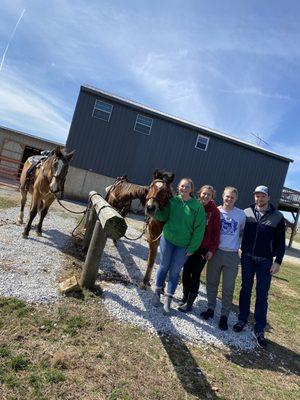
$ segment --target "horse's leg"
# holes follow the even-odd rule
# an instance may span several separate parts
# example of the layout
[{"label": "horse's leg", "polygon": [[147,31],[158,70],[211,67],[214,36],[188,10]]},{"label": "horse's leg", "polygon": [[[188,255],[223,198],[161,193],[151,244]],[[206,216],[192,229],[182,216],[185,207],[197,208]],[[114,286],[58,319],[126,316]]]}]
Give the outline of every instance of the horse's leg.
[{"label": "horse's leg", "polygon": [[39,196],[40,198],[38,191],[34,189],[33,193],[32,194],[32,200],[30,212],[29,217],[29,219],[24,229],[23,234],[22,234],[24,238],[27,238],[29,234],[29,232],[31,228],[32,223],[38,211],[38,207],[40,199]]},{"label": "horse's leg", "polygon": [[20,188],[21,196],[21,205],[18,217],[18,222],[19,224],[23,224],[24,216],[24,210],[27,199],[27,195],[28,191],[24,189]]},{"label": "horse's leg", "polygon": [[49,208],[53,201],[52,199],[51,201],[49,201],[45,202],[43,207],[40,213],[40,218],[39,222],[37,226],[37,234],[38,236],[42,236],[42,227],[43,221],[48,212]]},{"label": "horse's leg", "polygon": [[145,275],[143,279],[143,285],[141,285],[145,288],[148,286],[150,286],[150,281],[154,264],[156,258],[159,241],[157,241],[153,242],[149,241],[149,250],[147,262],[147,269]]}]

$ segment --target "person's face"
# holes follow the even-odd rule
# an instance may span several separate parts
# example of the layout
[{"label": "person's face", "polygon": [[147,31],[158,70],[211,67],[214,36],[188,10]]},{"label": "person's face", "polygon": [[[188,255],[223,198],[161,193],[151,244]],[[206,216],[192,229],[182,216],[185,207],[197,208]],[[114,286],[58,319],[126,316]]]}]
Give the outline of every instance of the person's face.
[{"label": "person's face", "polygon": [[207,205],[210,200],[212,200],[213,196],[212,190],[206,188],[202,190],[199,195],[199,199],[203,205]]},{"label": "person's face", "polygon": [[255,204],[259,207],[263,207],[267,205],[270,199],[270,196],[269,196],[264,193],[258,193],[260,192],[254,194],[254,196]]},{"label": "person's face", "polygon": [[226,190],[223,194],[223,205],[225,205],[230,208],[233,208],[235,203],[237,199],[237,196],[235,192],[233,192]]},{"label": "person's face", "polygon": [[191,194],[192,190],[191,183],[185,179],[181,181],[180,182],[178,186],[178,190],[179,194],[184,195],[186,196]]}]

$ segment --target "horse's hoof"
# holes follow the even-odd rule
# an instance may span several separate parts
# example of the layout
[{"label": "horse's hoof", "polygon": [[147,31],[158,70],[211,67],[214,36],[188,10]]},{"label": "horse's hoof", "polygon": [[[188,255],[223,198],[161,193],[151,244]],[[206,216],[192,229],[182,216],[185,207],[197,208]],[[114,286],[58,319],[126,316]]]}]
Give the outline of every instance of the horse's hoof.
[{"label": "horse's hoof", "polygon": [[23,225],[24,224],[23,220],[19,220],[17,221],[18,225]]},{"label": "horse's hoof", "polygon": [[24,239],[28,239],[28,235],[29,236],[27,233],[23,232],[22,235],[22,236]]}]

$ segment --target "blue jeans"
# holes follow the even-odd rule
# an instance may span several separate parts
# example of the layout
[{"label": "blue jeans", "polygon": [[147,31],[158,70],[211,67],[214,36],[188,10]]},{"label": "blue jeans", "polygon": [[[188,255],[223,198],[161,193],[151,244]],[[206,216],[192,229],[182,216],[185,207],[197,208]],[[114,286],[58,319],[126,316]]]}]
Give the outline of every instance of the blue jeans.
[{"label": "blue jeans", "polygon": [[167,240],[162,236],[160,240],[160,263],[159,267],[157,271],[156,280],[156,288],[163,288],[166,279],[167,273],[169,277],[168,283],[167,290],[166,294],[173,296],[176,290],[178,284],[179,276],[180,272],[188,257],[186,254],[186,248],[177,246],[173,244]]},{"label": "blue jeans", "polygon": [[259,333],[264,331],[267,321],[268,295],[272,276],[270,271],[273,261],[272,259],[263,259],[250,256],[246,254],[243,254],[241,259],[242,273],[242,285],[239,300],[239,310],[240,310],[238,318],[245,323],[247,323],[250,312],[250,307],[252,290],[255,274],[256,276],[256,299],[254,316],[255,320],[254,331]]}]

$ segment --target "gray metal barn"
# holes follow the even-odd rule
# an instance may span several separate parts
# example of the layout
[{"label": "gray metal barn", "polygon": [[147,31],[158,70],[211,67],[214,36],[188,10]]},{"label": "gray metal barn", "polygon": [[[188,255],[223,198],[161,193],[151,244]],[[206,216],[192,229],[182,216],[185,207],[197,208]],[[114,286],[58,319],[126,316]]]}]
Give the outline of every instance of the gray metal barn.
[{"label": "gray metal barn", "polygon": [[[211,184],[217,189],[219,202],[224,185],[232,185],[237,187],[240,193],[238,205],[243,208],[251,201],[253,188],[259,184],[270,186],[273,204],[278,204],[289,165],[292,160],[233,137],[183,120],[88,86],[81,87],[66,146],[70,149],[76,149],[77,153],[71,165],[75,168],[74,177],[85,180],[80,190],[81,195],[90,189],[93,180],[89,174],[100,175],[109,179],[126,174],[133,183],[146,184],[151,181],[152,171],[157,168],[164,168],[175,173],[177,180],[181,177],[190,176],[198,187],[203,184]],[[86,175],[79,176],[84,170]],[[87,179],[90,184],[86,184]]]}]

